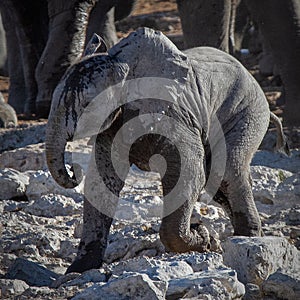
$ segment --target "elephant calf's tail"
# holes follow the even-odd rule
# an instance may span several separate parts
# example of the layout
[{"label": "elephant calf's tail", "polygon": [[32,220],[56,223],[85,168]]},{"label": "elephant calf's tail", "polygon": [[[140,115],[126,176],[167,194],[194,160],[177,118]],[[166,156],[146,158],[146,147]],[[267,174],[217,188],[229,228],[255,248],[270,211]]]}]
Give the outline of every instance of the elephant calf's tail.
[{"label": "elephant calf's tail", "polygon": [[290,150],[287,141],[286,137],[283,132],[283,129],[282,124],[280,120],[274,113],[270,112],[270,121],[275,124],[277,131],[277,135],[276,150],[289,156],[290,156]]}]

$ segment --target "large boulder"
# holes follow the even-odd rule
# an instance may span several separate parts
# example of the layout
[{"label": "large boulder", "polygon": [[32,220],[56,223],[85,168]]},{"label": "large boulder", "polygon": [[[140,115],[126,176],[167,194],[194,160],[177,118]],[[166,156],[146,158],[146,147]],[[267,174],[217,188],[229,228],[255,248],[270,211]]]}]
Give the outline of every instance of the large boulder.
[{"label": "large boulder", "polygon": [[239,280],[244,283],[251,283],[261,285],[263,281],[267,279],[270,274],[274,273],[278,269],[289,270],[300,276],[299,263],[299,251],[284,238],[268,236],[269,237],[234,237],[230,238],[222,245],[224,250],[223,257],[226,265],[237,271]]},{"label": "large boulder", "polygon": [[0,200],[19,199],[25,198],[25,195],[27,187],[29,183],[29,176],[18,171],[12,169],[6,168],[7,169],[0,170]]},{"label": "large boulder", "polygon": [[271,298],[280,299],[293,300],[300,299],[300,279],[299,274],[292,274],[294,273],[287,274],[279,270],[274,273],[270,275],[266,281],[262,285],[262,290],[264,295]]},{"label": "large boulder", "polygon": [[58,279],[58,274],[55,273],[38,264],[28,260],[21,258],[17,258],[15,262],[9,269],[5,277],[9,279],[17,279],[25,281],[28,285],[37,286],[49,286],[57,277]]},{"label": "large boulder", "polygon": [[4,130],[0,130],[0,153],[10,150],[26,146],[32,144],[40,143],[44,141],[45,137],[46,121],[44,121],[37,123],[27,124],[21,127],[13,128]]},{"label": "large boulder", "polygon": [[21,172],[29,170],[39,170],[46,169],[46,163],[45,154],[44,143],[35,144],[29,145],[25,147],[3,152],[0,157],[0,168],[12,168]]},{"label": "large boulder", "polygon": [[167,298],[174,299],[184,298],[185,299],[205,299],[210,300],[233,299],[240,299],[245,293],[245,288],[243,284],[239,281],[237,277],[237,273],[233,270],[227,269],[218,270],[198,272],[184,277],[170,280],[167,292]]},{"label": "large boulder", "polygon": [[73,189],[66,189],[58,185],[55,181],[51,175],[49,171],[38,170],[40,171],[28,171],[24,173],[30,178],[29,183],[26,189],[26,195],[29,200],[35,200],[39,199],[43,195],[55,194],[58,195],[63,195],[67,197],[72,197],[77,202],[79,202],[83,199],[81,194],[83,186],[83,181],[80,185]]},{"label": "large boulder", "polygon": [[294,174],[289,171],[282,169],[275,169],[263,166],[251,166],[251,172],[253,183],[253,195],[259,210],[268,213],[274,213],[279,211],[283,209],[287,209],[295,206],[299,203],[300,199],[300,174]]},{"label": "large boulder", "polygon": [[12,299],[18,295],[24,292],[29,287],[27,283],[21,280],[15,279],[16,280],[8,279],[0,279],[0,298],[3,299]]},{"label": "large boulder", "polygon": [[43,195],[35,200],[29,202],[23,209],[27,213],[31,214],[31,215],[47,217],[64,216],[72,215],[81,213],[82,207],[80,203],[74,201],[73,198],[62,195],[52,194],[46,194],[48,195]]}]

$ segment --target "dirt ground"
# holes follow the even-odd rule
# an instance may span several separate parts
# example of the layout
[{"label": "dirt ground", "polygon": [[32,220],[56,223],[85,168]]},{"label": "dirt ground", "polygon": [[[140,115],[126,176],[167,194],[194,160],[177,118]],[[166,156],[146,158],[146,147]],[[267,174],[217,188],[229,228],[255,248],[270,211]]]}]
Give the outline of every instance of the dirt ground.
[{"label": "dirt ground", "polygon": [[[180,19],[178,14],[176,0],[139,0],[137,3],[131,16],[124,20],[117,23],[118,36],[121,37],[125,36],[131,31],[141,26],[145,26],[160,30],[168,35],[178,35],[182,34]],[[271,76],[269,77],[264,77],[260,74],[257,63],[259,57],[251,55],[245,55],[240,58],[242,62],[258,81],[265,92],[270,105],[271,110],[281,117],[284,106],[277,104],[282,92],[282,88],[280,80]],[[8,97],[9,78],[4,77],[0,77],[0,90],[3,94],[6,101]],[[24,120],[24,117],[21,115],[19,116],[20,124],[33,121]]]}]

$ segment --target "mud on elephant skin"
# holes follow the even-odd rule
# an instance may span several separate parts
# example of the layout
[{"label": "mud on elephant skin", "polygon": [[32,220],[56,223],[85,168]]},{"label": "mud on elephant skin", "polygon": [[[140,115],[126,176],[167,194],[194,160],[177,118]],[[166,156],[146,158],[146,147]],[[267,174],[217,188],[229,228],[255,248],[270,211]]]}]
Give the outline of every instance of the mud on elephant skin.
[{"label": "mud on elephant skin", "polygon": [[47,117],[50,109],[52,94],[61,77],[69,66],[80,57],[84,48],[86,37],[89,39],[93,32],[96,32],[104,38],[108,46],[115,45],[117,39],[114,21],[120,18],[126,17],[126,13],[130,13],[135,2],[134,0],[115,0],[111,1],[81,0],[64,1],[56,0],[25,1],[15,0],[0,0],[0,8],[7,41],[8,71],[10,79],[9,102],[19,114],[24,113],[30,116],[36,113],[42,117]]},{"label": "mud on elephant skin", "polygon": [[[202,252],[208,250],[210,241],[206,228],[202,226],[195,228],[189,223],[194,204],[204,186],[214,195],[214,199],[226,209],[232,221],[235,235],[261,235],[261,225],[251,190],[250,162],[265,134],[271,117],[278,127],[279,137],[278,147],[282,149],[285,145],[281,124],[270,112],[264,93],[246,69],[231,56],[214,48],[200,47],[181,52],[161,33],[144,27],[132,33],[109,50],[107,54],[90,55],[68,69],[55,91],[48,122],[46,138],[46,154],[48,167],[55,180],[64,187],[71,188],[78,184],[78,180],[67,171],[64,160],[64,152],[67,141],[85,134],[98,134],[85,181],[85,196],[83,232],[76,259],[66,272],[76,271],[81,272],[101,265],[115,208],[129,168],[133,163],[142,169],[148,171],[153,169],[161,173],[164,198],[160,238],[168,251],[183,252],[192,250]],[[85,124],[96,127],[96,132],[86,132],[87,127],[80,127]],[[164,170],[160,159],[152,159],[156,155],[162,156],[167,164]],[[114,153],[120,171],[116,172],[112,157]],[[111,112],[103,117],[103,111]],[[81,123],[88,111],[88,117]]]}]

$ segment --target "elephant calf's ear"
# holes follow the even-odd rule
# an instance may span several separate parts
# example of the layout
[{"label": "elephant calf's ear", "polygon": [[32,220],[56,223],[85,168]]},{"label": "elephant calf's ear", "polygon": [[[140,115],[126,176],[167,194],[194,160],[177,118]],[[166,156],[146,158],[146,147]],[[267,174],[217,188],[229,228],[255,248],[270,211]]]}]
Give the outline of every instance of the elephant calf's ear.
[{"label": "elephant calf's ear", "polygon": [[100,47],[101,45],[101,48],[105,48],[101,51],[103,52],[107,52],[107,47],[104,41],[100,36],[95,33],[94,33],[92,37],[89,41],[84,51],[83,56],[83,57],[92,55],[96,53],[96,52]]}]

